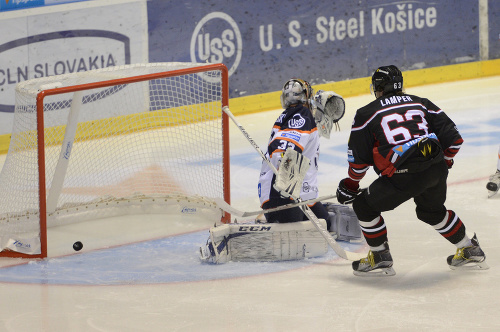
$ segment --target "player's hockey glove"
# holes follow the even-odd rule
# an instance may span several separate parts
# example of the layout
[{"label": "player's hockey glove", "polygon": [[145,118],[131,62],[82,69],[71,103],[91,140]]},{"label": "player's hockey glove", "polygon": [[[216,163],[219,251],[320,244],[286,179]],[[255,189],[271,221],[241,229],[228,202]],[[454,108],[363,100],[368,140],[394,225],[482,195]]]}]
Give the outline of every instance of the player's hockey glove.
[{"label": "player's hockey glove", "polygon": [[337,189],[336,193],[338,202],[342,204],[349,204],[353,202],[356,197],[360,192],[359,187],[359,183],[358,183],[354,181],[349,178],[344,178],[346,179],[341,180]]},{"label": "player's hockey glove", "polygon": [[448,169],[451,169],[454,163],[454,160],[452,159],[445,159],[445,161],[448,167]]}]

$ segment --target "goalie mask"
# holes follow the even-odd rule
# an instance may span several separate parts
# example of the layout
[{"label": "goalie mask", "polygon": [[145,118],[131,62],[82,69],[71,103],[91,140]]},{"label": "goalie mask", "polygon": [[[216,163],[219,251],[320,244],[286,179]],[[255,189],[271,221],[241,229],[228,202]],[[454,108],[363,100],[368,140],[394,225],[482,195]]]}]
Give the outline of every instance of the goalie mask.
[{"label": "goalie mask", "polygon": [[320,135],[328,139],[329,139],[333,124],[337,123],[344,115],[345,111],[345,103],[343,98],[339,95],[332,91],[327,91],[319,90],[314,97],[314,104],[315,108],[314,115],[315,121]]},{"label": "goalie mask", "polygon": [[310,107],[309,101],[313,94],[313,90],[310,84],[306,81],[296,78],[294,78],[287,81],[284,85],[282,89],[281,100],[281,104],[283,108],[287,108],[291,105],[300,103],[305,104]]}]

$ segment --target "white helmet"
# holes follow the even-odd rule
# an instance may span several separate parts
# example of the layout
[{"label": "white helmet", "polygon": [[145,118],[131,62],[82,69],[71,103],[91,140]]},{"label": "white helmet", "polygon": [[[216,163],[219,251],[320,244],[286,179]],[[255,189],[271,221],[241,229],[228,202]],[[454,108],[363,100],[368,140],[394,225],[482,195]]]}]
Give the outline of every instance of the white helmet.
[{"label": "white helmet", "polygon": [[300,103],[309,105],[310,98],[311,98],[314,92],[311,86],[308,82],[301,79],[296,78],[292,78],[285,83],[282,89],[281,104],[283,108],[287,108],[291,105]]},{"label": "white helmet", "polygon": [[314,97],[314,117],[320,135],[329,139],[333,124],[338,122],[343,116],[345,112],[345,101],[341,96],[332,91],[327,91],[319,90]]}]

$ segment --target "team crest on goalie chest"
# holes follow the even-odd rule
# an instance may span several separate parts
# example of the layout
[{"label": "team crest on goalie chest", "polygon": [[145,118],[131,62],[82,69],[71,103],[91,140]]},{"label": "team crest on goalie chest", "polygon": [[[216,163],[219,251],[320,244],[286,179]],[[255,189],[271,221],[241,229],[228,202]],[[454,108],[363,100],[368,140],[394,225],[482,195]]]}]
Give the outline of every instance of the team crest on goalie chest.
[{"label": "team crest on goalie chest", "polygon": [[288,122],[289,129],[290,128],[299,128],[303,127],[306,121],[300,114],[295,114]]}]

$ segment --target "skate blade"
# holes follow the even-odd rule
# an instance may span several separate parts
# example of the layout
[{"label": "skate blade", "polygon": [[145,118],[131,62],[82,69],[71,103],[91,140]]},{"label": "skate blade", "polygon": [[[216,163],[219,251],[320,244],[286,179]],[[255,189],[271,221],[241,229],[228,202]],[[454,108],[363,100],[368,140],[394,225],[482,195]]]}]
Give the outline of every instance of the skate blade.
[{"label": "skate blade", "polygon": [[473,262],[465,264],[461,266],[448,266],[453,270],[485,270],[489,269],[489,265],[484,261],[482,262]]},{"label": "skate blade", "polygon": [[396,274],[395,270],[391,267],[387,267],[389,268],[383,268],[377,269],[367,272],[357,271],[353,271],[354,276],[367,277],[382,277],[393,276]]},{"label": "skate blade", "polygon": [[210,259],[210,255],[208,255],[204,248],[200,247],[199,250],[200,257],[199,257],[201,261],[206,262]]},{"label": "skate blade", "polygon": [[499,191],[488,191],[488,198],[490,198],[496,195]]}]

